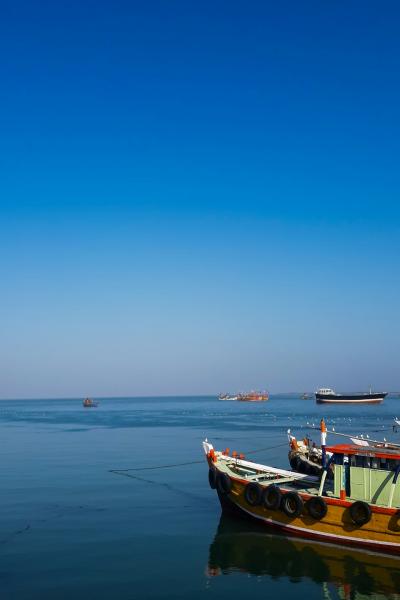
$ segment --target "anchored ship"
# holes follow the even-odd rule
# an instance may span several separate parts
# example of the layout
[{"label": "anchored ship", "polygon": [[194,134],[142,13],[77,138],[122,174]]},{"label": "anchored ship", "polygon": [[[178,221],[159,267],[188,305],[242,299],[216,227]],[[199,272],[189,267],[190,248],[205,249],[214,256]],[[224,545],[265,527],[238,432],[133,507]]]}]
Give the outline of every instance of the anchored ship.
[{"label": "anchored ship", "polygon": [[329,388],[319,388],[315,394],[317,403],[355,404],[362,403],[364,404],[381,403],[387,395],[387,392],[381,392],[373,393],[371,389],[370,389],[369,393],[347,394],[338,394]]},{"label": "anchored ship", "polygon": [[[327,435],[325,422],[321,419],[321,457],[322,471],[320,476],[302,474],[248,461],[242,454],[217,451],[207,439],[202,443],[209,467],[209,483],[211,488],[217,490],[222,509],[244,516],[251,517],[267,527],[272,527],[291,535],[334,543],[367,548],[371,550],[400,555],[400,486],[398,477],[400,473],[400,448],[379,447],[346,443],[330,446],[326,444]],[[333,472],[332,480],[328,476],[329,471]]]},{"label": "anchored ship", "polygon": [[253,391],[248,393],[243,394],[239,394],[237,399],[241,401],[255,402],[260,401],[266,401],[270,398],[268,394],[265,390],[264,392]]}]

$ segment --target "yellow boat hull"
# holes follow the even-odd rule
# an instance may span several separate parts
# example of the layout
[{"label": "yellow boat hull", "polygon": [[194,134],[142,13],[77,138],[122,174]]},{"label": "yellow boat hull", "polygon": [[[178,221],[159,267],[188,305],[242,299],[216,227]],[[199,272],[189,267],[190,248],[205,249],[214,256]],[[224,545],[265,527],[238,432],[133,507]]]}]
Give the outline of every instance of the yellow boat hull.
[{"label": "yellow boat hull", "polygon": [[[373,506],[370,522],[362,526],[358,526],[353,523],[347,509],[351,503],[335,499],[323,497],[327,504],[327,515],[320,520],[313,519],[304,509],[298,517],[291,518],[279,509],[275,510],[269,509],[262,505],[251,506],[247,503],[244,493],[247,483],[239,479],[231,478],[232,488],[229,494],[218,493],[223,509],[231,511],[239,511],[243,515],[253,518],[267,526],[282,530],[293,536],[318,539],[326,542],[368,547],[372,550],[394,554],[400,554],[400,512],[396,509],[387,509]],[[310,496],[306,494],[299,493],[305,503]]]}]

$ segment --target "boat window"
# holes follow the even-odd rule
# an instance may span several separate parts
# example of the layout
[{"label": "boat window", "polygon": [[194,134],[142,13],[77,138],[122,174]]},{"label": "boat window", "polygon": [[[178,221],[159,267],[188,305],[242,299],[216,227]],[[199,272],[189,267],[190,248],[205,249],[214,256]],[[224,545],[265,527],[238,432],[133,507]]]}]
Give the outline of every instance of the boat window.
[{"label": "boat window", "polygon": [[379,469],[380,467],[380,462],[378,458],[376,457],[372,457],[371,462],[371,468],[374,469]]},{"label": "boat window", "polygon": [[364,467],[364,457],[362,456],[357,456],[356,454],[355,459],[355,466],[360,467]]},{"label": "boat window", "polygon": [[[369,457],[364,457],[364,465],[362,465],[366,468],[371,468],[371,461]],[[372,464],[372,468],[377,468],[377,466],[373,466]],[[373,458],[372,461],[374,460]]]},{"label": "boat window", "polygon": [[390,470],[396,470],[400,465],[400,460],[396,459],[387,459],[387,465],[388,463],[387,469]]},{"label": "boat window", "polygon": [[335,454],[334,457],[334,463],[337,465],[343,465],[343,454]]},{"label": "boat window", "polygon": [[387,469],[390,470],[395,470],[397,465],[396,464],[397,462],[399,462],[394,459],[388,459],[387,462]]}]

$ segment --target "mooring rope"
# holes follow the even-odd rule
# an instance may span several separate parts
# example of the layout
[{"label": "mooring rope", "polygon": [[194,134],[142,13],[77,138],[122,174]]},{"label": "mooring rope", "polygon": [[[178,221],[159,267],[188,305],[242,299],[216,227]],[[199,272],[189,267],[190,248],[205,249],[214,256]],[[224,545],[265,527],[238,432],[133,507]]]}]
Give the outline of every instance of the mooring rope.
[{"label": "mooring rope", "polygon": [[248,452],[244,454],[252,454],[261,452],[266,451],[273,450],[284,446],[288,446],[288,442],[286,440],[286,442],[273,446],[263,448],[255,450],[248,451]]},{"label": "mooring rope", "polygon": [[204,459],[202,460],[191,461],[180,463],[170,464],[154,466],[146,467],[140,467],[124,469],[110,469],[109,472],[118,473],[122,473],[132,471],[140,471],[155,470],[171,468],[189,465],[204,463]]},{"label": "mooring rope", "polygon": [[[129,472],[133,471],[137,472],[153,470],[160,470],[165,469],[185,466],[197,464],[204,464],[204,459],[199,460],[190,461],[179,463],[167,464],[154,466],[144,467],[139,467],[124,469],[109,469],[110,474],[111,473],[123,475]],[[284,446],[288,446],[287,442],[276,445],[249,451],[245,454],[253,454],[273,450]]]}]

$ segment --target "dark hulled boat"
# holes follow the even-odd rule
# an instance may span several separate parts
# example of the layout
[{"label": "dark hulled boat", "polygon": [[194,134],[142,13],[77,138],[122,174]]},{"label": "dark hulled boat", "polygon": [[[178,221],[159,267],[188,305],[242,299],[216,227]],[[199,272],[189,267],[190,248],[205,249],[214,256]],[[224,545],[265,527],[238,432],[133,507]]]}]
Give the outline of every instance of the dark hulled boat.
[{"label": "dark hulled boat", "polygon": [[318,403],[353,404],[363,403],[364,404],[374,404],[381,403],[388,394],[385,392],[379,392],[373,393],[371,389],[370,389],[369,393],[345,394],[338,394],[329,388],[320,388],[315,394],[317,404]]}]

